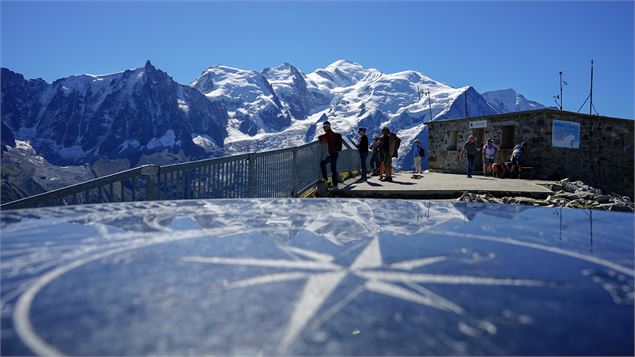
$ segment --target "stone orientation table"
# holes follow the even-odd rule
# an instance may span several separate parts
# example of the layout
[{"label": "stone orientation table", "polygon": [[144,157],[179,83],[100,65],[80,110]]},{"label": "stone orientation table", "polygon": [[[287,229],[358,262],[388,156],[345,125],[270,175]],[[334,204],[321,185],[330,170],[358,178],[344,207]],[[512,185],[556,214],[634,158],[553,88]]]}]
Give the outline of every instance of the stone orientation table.
[{"label": "stone orientation table", "polygon": [[634,215],[626,213],[483,204],[397,200],[326,199],[244,200],[172,201],[75,206],[1,212],[1,355],[400,355],[633,355]]}]

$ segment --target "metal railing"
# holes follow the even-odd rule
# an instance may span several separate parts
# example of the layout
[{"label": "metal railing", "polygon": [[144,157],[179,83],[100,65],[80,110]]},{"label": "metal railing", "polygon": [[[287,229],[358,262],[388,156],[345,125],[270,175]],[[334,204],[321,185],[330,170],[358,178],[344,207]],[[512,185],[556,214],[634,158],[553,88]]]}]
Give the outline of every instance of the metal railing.
[{"label": "metal railing", "polygon": [[[311,188],[316,186],[321,176],[319,162],[326,153],[326,146],[313,142],[298,147],[201,160],[163,166],[155,165],[146,165],[14,201],[1,205],[1,209],[11,209],[113,202],[210,198],[248,198],[295,197]],[[350,172],[359,168],[359,155],[348,144],[338,158],[338,172]]]}]

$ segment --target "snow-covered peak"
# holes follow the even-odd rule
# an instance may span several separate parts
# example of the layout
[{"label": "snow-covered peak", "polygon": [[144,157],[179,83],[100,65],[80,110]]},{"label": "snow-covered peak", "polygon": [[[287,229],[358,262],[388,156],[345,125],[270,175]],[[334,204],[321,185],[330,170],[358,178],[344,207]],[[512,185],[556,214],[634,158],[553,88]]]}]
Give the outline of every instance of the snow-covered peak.
[{"label": "snow-covered peak", "polygon": [[[230,137],[234,132],[239,136],[246,134],[251,136],[264,132],[277,131],[289,125],[291,119],[281,103],[272,86],[266,78],[259,72],[251,70],[244,70],[222,65],[215,65],[205,70],[199,78],[192,82],[190,86],[198,90],[211,100],[223,102],[227,107],[230,119],[229,124]],[[234,139],[229,137],[229,141]]]},{"label": "snow-covered peak", "polygon": [[336,68],[343,69],[351,69],[358,70],[366,68],[360,64],[344,59],[339,59],[332,63],[327,66],[326,69],[331,70],[338,69]]},{"label": "snow-covered peak", "polygon": [[545,108],[545,106],[535,101],[529,100],[515,90],[510,88],[508,89],[496,90],[482,93],[482,95],[490,104],[490,105],[500,113],[533,110]]},{"label": "snow-covered peak", "polygon": [[110,92],[113,88],[118,90],[126,88],[128,92],[132,92],[138,84],[146,81],[150,81],[154,84],[161,82],[172,82],[172,79],[164,72],[153,66],[148,59],[143,67],[134,68],[119,72],[106,74],[86,74],[74,75],[53,81],[51,90],[55,92],[60,90],[67,95],[74,92],[84,95],[90,89],[92,93],[104,91]]},{"label": "snow-covered peak", "polygon": [[279,72],[287,73],[293,70],[297,70],[297,68],[289,63],[288,62],[284,62],[278,66],[274,67],[267,67],[261,72],[266,73],[273,74]]},{"label": "snow-covered peak", "polygon": [[257,73],[256,71],[250,70],[245,70],[229,66],[218,64],[219,65],[214,65],[209,67],[206,71],[203,72],[203,74],[207,73],[222,74],[236,74]]},{"label": "snow-covered peak", "polygon": [[190,85],[197,89],[210,98],[219,98],[228,101],[246,101],[251,102],[257,99],[260,95],[273,96],[273,91],[264,76],[257,71],[240,69],[222,65],[216,65],[210,67],[196,80]]},{"label": "snow-covered peak", "polygon": [[395,79],[406,80],[412,82],[419,82],[421,83],[430,82],[439,83],[434,81],[430,78],[419,72],[411,70],[407,70],[387,75]]},{"label": "snow-covered peak", "polygon": [[382,73],[373,68],[367,68],[359,64],[345,60],[337,60],[323,69],[318,69],[307,75],[312,85],[321,89],[332,89],[340,87],[348,87],[370,76],[380,74]]},{"label": "snow-covered peak", "polygon": [[276,84],[292,84],[293,82],[304,81],[306,76],[298,69],[292,65],[286,62],[276,67],[268,67],[263,69],[262,73],[265,78],[270,82],[275,90]]}]

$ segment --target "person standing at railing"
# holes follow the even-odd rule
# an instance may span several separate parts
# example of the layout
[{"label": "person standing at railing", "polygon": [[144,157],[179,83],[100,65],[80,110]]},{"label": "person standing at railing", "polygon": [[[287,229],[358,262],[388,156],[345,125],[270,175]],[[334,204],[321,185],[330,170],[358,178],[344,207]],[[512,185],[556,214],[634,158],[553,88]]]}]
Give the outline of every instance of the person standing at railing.
[{"label": "person standing at railing", "polygon": [[356,146],[360,157],[361,175],[360,182],[367,181],[367,171],[366,162],[368,155],[368,151],[369,145],[368,138],[366,134],[366,128],[359,128],[358,133],[360,136],[360,141]]},{"label": "person standing at railing", "polygon": [[327,177],[326,164],[330,164],[332,180],[331,186],[337,190],[339,178],[337,170],[337,162],[339,153],[342,149],[342,139],[341,134],[333,132],[329,121],[324,121],[323,126],[324,134],[318,136],[318,139],[321,144],[326,144],[328,148],[328,156],[324,158],[320,161],[320,166],[323,180],[327,181]]},{"label": "person standing at railing", "polygon": [[419,139],[415,139],[414,142],[414,165],[415,167],[414,176],[418,174],[422,174],[422,160],[425,154],[425,150],[424,149],[421,145]]},{"label": "person standing at railing", "polygon": [[397,156],[398,149],[400,144],[400,139],[393,133],[391,133],[388,127],[384,127],[380,130],[382,131],[382,136],[380,139],[380,176],[379,181],[385,181],[392,182],[392,158]]},{"label": "person standing at railing", "polygon": [[373,138],[374,140],[373,144],[371,144],[371,148],[372,154],[370,162],[370,166],[372,171],[372,175],[374,176],[379,175],[380,159],[379,160],[380,150],[380,145],[381,143],[380,138],[376,133]]}]

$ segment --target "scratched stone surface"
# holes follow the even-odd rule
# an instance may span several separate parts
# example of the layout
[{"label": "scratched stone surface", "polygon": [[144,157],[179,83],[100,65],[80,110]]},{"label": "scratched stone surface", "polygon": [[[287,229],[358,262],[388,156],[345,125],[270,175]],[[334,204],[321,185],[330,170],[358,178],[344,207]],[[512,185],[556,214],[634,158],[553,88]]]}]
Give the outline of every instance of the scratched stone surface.
[{"label": "scratched stone surface", "polygon": [[276,200],[201,200],[78,206],[1,212],[1,355],[403,355],[632,355],[634,342],[633,214],[534,207],[398,200],[280,199]]}]

